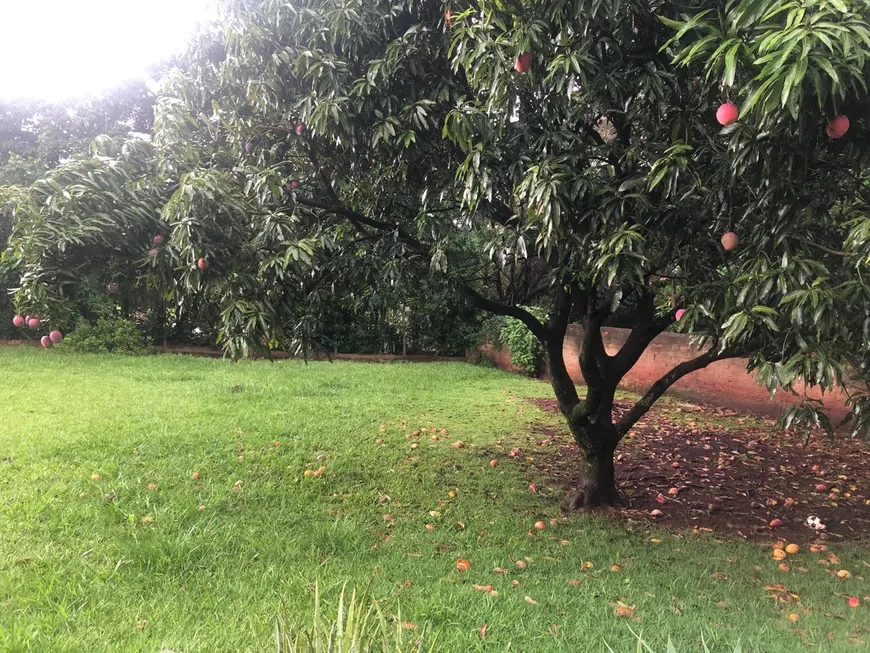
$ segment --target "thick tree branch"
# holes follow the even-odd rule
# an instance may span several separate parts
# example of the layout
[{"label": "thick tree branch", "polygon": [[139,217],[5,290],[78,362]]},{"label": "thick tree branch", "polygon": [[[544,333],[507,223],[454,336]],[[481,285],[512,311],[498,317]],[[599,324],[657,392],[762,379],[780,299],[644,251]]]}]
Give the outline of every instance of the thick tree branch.
[{"label": "thick tree branch", "polygon": [[[312,198],[298,196],[295,201],[305,206],[321,209],[346,218],[353,223],[365,225],[383,232],[392,232],[397,234],[400,239],[420,254],[428,256],[428,251],[426,247],[409,233],[402,225],[381,221],[347,208],[339,203],[335,205]],[[546,345],[549,335],[548,329],[530,313],[520,307],[501,303],[488,299],[463,282],[460,286],[461,291],[469,297],[476,308],[492,313],[516,318],[523,322],[541,342]]]},{"label": "thick tree branch", "polygon": [[608,386],[610,382],[607,378],[606,370],[608,366],[609,358],[606,352],[601,334],[601,326],[608,312],[598,307],[598,294],[593,284],[586,293],[587,306],[585,311],[584,334],[580,358],[581,371],[587,386],[587,393],[583,412],[587,415],[596,414],[606,399]]},{"label": "thick tree branch", "polygon": [[618,440],[624,437],[629,430],[675,382],[690,373],[704,368],[716,361],[743,356],[749,352],[749,347],[734,347],[718,351],[712,349],[692,359],[679,364],[653,384],[643,396],[632,408],[616,425],[616,436]]},{"label": "thick tree branch", "polygon": [[545,343],[549,365],[551,384],[558,401],[559,406],[564,415],[570,419],[582,419],[581,415],[573,415],[580,403],[574,383],[569,374],[566,367],[563,353],[564,339],[569,321],[571,309],[576,298],[575,293],[568,291],[561,283],[558,287],[553,309],[547,325],[548,337]]},{"label": "thick tree branch", "polygon": [[483,211],[491,221],[504,227],[509,228],[516,227],[519,223],[519,217],[514,213],[510,207],[499,200],[494,200],[481,205]]},{"label": "thick tree branch", "polygon": [[346,218],[350,221],[359,223],[381,231],[396,233],[402,241],[409,245],[419,253],[428,255],[428,249],[408,232],[402,225],[378,220],[361,213],[349,209],[342,205],[335,205],[312,198],[297,196],[296,201],[302,205],[320,209]]},{"label": "thick tree branch", "polygon": [[655,313],[655,296],[650,288],[644,287],[641,291],[640,299],[638,303],[636,322],[626,341],[620,349],[611,359],[610,373],[617,384],[637,362],[649,344],[673,322],[673,314],[668,314],[656,320]]},{"label": "thick tree branch", "polygon": [[515,318],[523,322],[541,342],[546,345],[549,335],[548,329],[536,318],[530,313],[520,307],[501,303],[488,299],[469,286],[462,284],[460,287],[463,293],[469,297],[476,308],[492,313]]}]

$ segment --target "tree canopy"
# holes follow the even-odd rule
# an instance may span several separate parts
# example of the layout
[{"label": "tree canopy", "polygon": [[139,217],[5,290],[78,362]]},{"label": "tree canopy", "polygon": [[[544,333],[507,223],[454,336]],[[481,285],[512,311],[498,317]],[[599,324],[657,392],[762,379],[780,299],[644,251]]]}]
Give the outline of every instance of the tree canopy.
[{"label": "tree canopy", "polygon": [[[612,456],[619,441],[667,388],[682,376],[722,358],[745,356],[771,390],[804,383],[826,389],[843,384],[852,394],[854,429],[866,431],[870,288],[865,282],[870,251],[866,84],[870,43],[867,2],[842,0],[732,0],[726,3],[611,0],[438,1],[434,0],[239,0],[224,3],[221,23],[194,42],[182,67],[168,75],[157,104],[152,143],[107,141],[98,158],[75,158],[17,197],[14,250],[25,272],[17,299],[22,309],[62,316],[67,282],[87,258],[125,247],[123,258],[183,307],[207,297],[220,306],[219,339],[233,355],[268,346],[303,350],[321,341],[338,306],[350,301],[384,301],[397,285],[430,283],[464,298],[473,307],[522,320],[545,346],[555,394],[583,455],[584,482],[578,503],[616,502]],[[704,351],[655,383],[626,416],[613,416],[615,387],[656,335],[676,323],[695,337]],[[561,344],[569,321],[583,324],[584,340],[580,362],[587,388],[582,398],[566,373]],[[606,353],[599,329],[623,305],[633,306],[632,333],[619,353]],[[827,425],[817,407],[807,401],[786,417]],[[549,320],[537,320],[523,304],[548,308]],[[147,255],[149,237],[166,233],[167,241]],[[669,287],[680,310],[661,300]]]}]

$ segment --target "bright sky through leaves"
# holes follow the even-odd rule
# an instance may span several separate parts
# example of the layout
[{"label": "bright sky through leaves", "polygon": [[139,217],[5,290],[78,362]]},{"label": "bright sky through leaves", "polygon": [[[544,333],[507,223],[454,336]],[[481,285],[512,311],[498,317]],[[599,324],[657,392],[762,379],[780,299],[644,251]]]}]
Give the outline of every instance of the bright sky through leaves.
[{"label": "bright sky through leaves", "polygon": [[0,99],[27,98],[57,100],[99,93],[131,78],[142,76],[149,66],[163,59],[184,45],[199,21],[209,16],[213,0],[0,0]]}]

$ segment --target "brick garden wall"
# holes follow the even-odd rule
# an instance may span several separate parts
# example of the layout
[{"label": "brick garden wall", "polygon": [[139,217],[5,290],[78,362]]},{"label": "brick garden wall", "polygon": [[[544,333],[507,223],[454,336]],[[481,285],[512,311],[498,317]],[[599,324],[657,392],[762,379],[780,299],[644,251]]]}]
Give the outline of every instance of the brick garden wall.
[{"label": "brick garden wall", "polygon": [[[797,397],[781,391],[772,399],[764,388],[756,383],[755,374],[746,373],[747,360],[738,358],[715,362],[706,368],[685,376],[671,388],[670,394],[693,401],[754,413],[777,416],[789,405],[796,402]],[[622,388],[644,393],[652,384],[676,365],[697,356],[699,352],[689,342],[688,335],[665,332],[654,340],[637,363],[623,379]],[[568,372],[576,383],[584,383],[578,362],[582,340],[582,329],[574,324],[568,327],[563,350]],[[840,392],[825,394],[824,401],[826,410],[835,425],[849,412],[844,403],[846,397]],[[602,336],[608,354],[617,352],[628,336],[630,330],[617,328],[602,328]],[[510,368],[510,353],[506,350],[489,347],[486,353],[498,367]],[[822,398],[821,392],[812,388],[807,394],[814,398]]]}]

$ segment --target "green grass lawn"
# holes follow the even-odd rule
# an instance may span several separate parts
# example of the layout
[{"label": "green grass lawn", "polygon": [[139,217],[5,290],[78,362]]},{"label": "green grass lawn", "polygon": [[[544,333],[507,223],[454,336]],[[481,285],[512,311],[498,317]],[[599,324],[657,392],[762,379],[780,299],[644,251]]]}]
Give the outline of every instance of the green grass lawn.
[{"label": "green grass lawn", "polygon": [[[617,523],[595,516],[562,514],[563,497],[535,473],[535,451],[528,432],[533,423],[559,424],[522,399],[550,394],[546,384],[464,364],[240,363],[178,357],[114,358],[6,348],[0,350],[3,379],[0,404],[0,651],[209,652],[272,651],[275,618],[284,605],[291,621],[309,622],[316,582],[326,605],[335,605],[344,582],[380,600],[385,609],[438,635],[438,651],[577,651],[634,650],[633,629],[661,649],[669,634],[681,651],[696,651],[702,635],[715,652],[741,641],[744,651],[861,651],[870,649],[870,608],[848,609],[845,595],[866,595],[867,547],[833,547],[853,578],[837,581],[804,552],[791,562],[807,571],[779,572],[767,547],[705,536],[650,531],[646,523]],[[762,587],[781,583],[800,597],[800,603],[777,603]],[[618,617],[613,606],[619,601],[635,608],[632,616]],[[548,524],[543,533],[528,533],[539,518]],[[425,427],[437,431],[408,439],[409,432]],[[459,557],[472,566],[465,574],[454,568]],[[524,452],[518,461],[507,454],[514,445]],[[497,596],[473,587],[491,584]],[[322,477],[304,475],[323,466]]]}]

